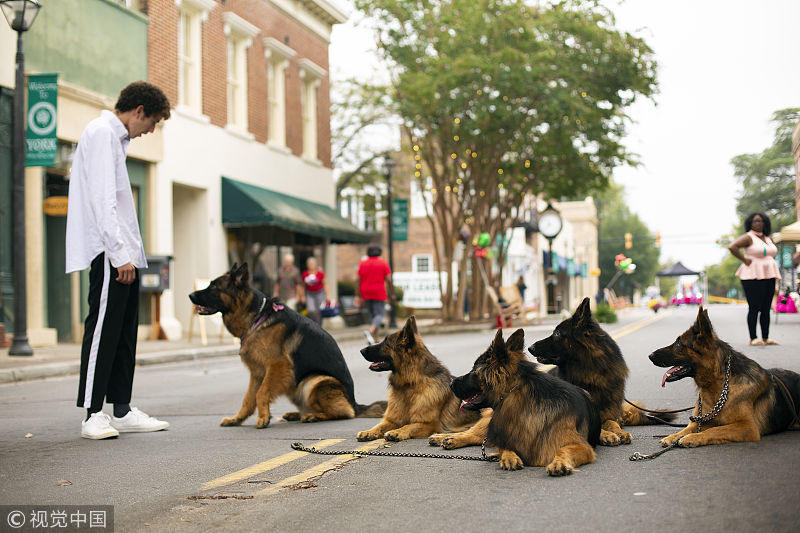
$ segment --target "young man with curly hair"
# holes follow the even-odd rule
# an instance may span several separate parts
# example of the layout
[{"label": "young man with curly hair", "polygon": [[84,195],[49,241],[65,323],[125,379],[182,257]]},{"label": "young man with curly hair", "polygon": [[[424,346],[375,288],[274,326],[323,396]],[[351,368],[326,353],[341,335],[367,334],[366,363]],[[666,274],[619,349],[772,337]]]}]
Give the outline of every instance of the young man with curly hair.
[{"label": "young man with curly hair", "polygon": [[[137,270],[147,265],[126,165],[126,152],[131,139],[153,132],[158,122],[170,116],[170,102],[159,88],[147,82],[139,81],[130,84],[122,90],[113,111],[104,111],[87,125],[80,137],[73,161],[70,178],[66,238],[66,273],[89,269],[89,312],[85,322],[77,405],[87,409],[87,417],[82,423],[81,437],[92,439],[103,439],[118,436],[120,432],[159,431],[169,427],[169,423],[152,418],[136,408],[130,408],[137,340],[139,285]],[[114,405],[113,419],[102,411],[104,400]]]}]

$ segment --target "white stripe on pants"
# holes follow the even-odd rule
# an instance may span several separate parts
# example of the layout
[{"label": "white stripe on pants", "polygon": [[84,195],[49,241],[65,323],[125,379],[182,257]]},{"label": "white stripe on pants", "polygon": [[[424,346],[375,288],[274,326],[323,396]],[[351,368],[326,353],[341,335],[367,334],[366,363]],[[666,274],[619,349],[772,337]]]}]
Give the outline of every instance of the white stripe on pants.
[{"label": "white stripe on pants", "polygon": [[97,322],[94,329],[88,363],[83,407],[89,409],[91,405],[97,357],[107,306],[108,294],[108,290],[110,279],[110,263],[108,257],[104,257],[104,271],[103,284],[101,289],[99,305]]}]

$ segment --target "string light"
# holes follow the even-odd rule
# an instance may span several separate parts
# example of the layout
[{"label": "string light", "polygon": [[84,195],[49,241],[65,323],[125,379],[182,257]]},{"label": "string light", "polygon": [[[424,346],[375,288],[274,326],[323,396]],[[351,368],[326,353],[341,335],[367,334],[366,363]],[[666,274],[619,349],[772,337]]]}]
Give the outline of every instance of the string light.
[{"label": "string light", "polygon": [[584,91],[582,91],[581,94],[581,96],[585,98],[587,95],[588,94]]},{"label": "string light", "polygon": [[467,164],[463,162],[461,164],[461,168],[464,169],[468,168],[467,167]]},{"label": "string light", "polygon": [[421,157],[419,154],[415,154],[414,157],[415,160],[418,161],[422,158]]},{"label": "string light", "polygon": [[421,169],[421,165],[422,164],[418,163],[415,165],[416,169]]},{"label": "string light", "polygon": [[460,139],[458,135],[456,135],[453,137],[454,141],[459,141]]},{"label": "string light", "polygon": [[437,194],[437,190],[436,188],[432,188],[431,191],[432,194]]},{"label": "string light", "polygon": [[504,172],[502,168],[500,169],[498,169],[497,172],[499,175],[503,175]]},{"label": "string light", "polygon": [[451,190],[451,188],[449,185],[445,187],[445,191],[448,192],[452,191]]},{"label": "string light", "polygon": [[414,177],[420,177],[421,175],[420,171],[415,171],[414,175],[416,176]]},{"label": "string light", "polygon": [[471,155],[473,158],[477,157],[477,153],[476,152],[472,152]]},{"label": "string light", "polygon": [[502,188],[504,187],[502,183],[500,183],[499,185],[498,183],[498,188],[500,189],[504,189]]},{"label": "string light", "polygon": [[456,117],[454,120],[455,125],[456,124],[460,124],[460,118]]},{"label": "string light", "polygon": [[480,191],[479,194],[479,196],[483,197],[484,195],[485,197],[485,193],[484,191]]},{"label": "string light", "polygon": [[414,151],[419,151],[420,149],[421,148],[417,145],[414,145],[413,148]]},{"label": "string light", "polygon": [[456,153],[452,153],[451,156],[451,158],[455,160],[457,158],[457,154]]},{"label": "string light", "polygon": [[529,168],[530,166],[530,160],[526,160],[525,163],[525,168]]},{"label": "string light", "polygon": [[460,178],[459,177],[456,181],[456,183],[460,185],[461,183],[462,185],[462,179]]}]

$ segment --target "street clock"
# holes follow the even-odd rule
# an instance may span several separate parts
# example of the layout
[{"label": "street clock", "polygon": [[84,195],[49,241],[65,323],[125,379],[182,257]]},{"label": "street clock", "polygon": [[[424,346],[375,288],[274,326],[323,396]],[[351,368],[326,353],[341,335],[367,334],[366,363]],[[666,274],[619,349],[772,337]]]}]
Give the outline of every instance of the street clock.
[{"label": "street clock", "polygon": [[538,223],[539,232],[546,238],[550,240],[554,239],[561,231],[563,227],[563,221],[558,211],[556,211],[549,203],[547,207],[539,216]]}]

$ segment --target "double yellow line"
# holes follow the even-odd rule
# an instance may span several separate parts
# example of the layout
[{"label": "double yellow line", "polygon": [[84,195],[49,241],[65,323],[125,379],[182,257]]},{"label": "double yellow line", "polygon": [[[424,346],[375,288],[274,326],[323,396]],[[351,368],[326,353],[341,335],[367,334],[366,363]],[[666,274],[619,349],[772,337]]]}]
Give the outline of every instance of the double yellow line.
[{"label": "double yellow line", "polygon": [[[210,490],[230,485],[268,471],[310,454],[300,451],[292,451],[264,462],[248,467],[205,483],[201,486],[201,490]],[[262,496],[274,493],[282,488],[310,481],[321,476],[326,472],[333,469],[337,469],[346,463],[358,457],[354,454],[342,454],[300,473],[277,482],[262,490],[255,493],[256,496]],[[358,447],[355,451],[365,451],[375,449],[383,445],[386,440],[380,439]],[[341,442],[346,439],[326,439],[312,444],[317,449],[325,448]]]}]

